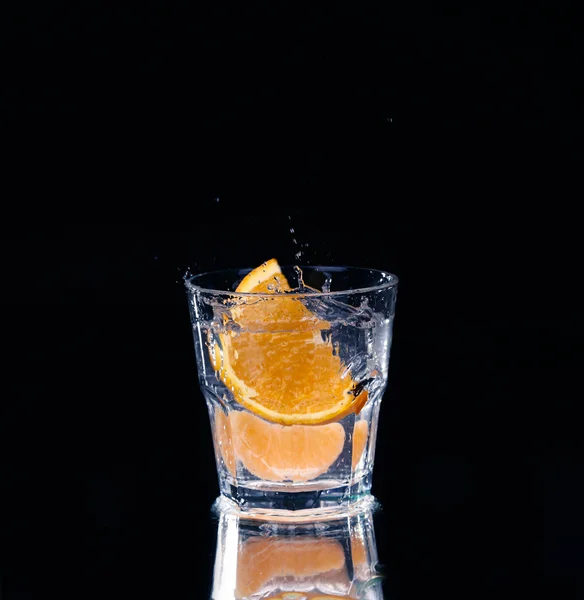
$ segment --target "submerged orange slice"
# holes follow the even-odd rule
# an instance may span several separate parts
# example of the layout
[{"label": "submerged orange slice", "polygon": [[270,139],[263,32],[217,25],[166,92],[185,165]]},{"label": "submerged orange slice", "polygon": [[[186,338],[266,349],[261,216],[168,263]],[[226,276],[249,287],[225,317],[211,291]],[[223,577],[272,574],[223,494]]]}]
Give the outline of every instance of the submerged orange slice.
[{"label": "submerged orange slice", "polygon": [[[343,449],[345,438],[344,428],[338,423],[331,423],[317,426],[294,425],[285,427],[277,424],[272,424],[250,413],[242,411],[232,411],[227,417],[220,407],[215,407],[215,442],[218,446],[218,454],[232,476],[236,477],[236,461],[241,462],[250,473],[263,480],[277,482],[288,481],[299,482],[311,480],[326,472],[338,458]],[[366,421],[357,421],[354,427],[352,447],[352,470],[355,470],[364,452],[367,440],[368,428]]]},{"label": "submerged orange slice", "polygon": [[287,427],[268,423],[249,413],[241,411],[234,411],[229,416],[236,456],[252,474],[259,478],[270,481],[289,481],[298,482],[311,480],[326,472],[339,456],[343,448],[345,437],[344,429],[338,422],[317,426],[294,425]]},{"label": "submerged orange slice", "polygon": [[321,319],[307,308],[298,296],[281,293],[291,289],[276,260],[271,259],[247,274],[235,291],[250,294],[230,310],[230,317],[237,328],[219,335],[222,348],[212,347],[211,354],[213,365],[226,385],[231,389],[236,400],[252,412],[271,422],[286,425],[315,425],[336,421],[352,412],[358,413],[367,400],[367,392],[355,393],[355,384],[349,372],[345,369],[327,333],[331,324]]}]

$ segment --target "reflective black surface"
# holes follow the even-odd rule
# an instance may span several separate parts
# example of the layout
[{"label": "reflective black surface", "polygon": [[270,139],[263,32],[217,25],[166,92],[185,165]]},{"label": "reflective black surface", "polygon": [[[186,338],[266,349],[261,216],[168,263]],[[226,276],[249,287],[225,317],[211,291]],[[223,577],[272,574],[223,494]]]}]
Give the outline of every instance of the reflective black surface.
[{"label": "reflective black surface", "polygon": [[[26,296],[3,305],[5,340],[12,353],[10,380],[12,400],[4,403],[3,512],[3,585],[37,598],[48,589],[62,589],[90,598],[175,594],[181,597],[207,597],[211,586],[217,530],[210,509],[218,491],[206,410],[198,387],[188,311],[179,275],[188,257],[205,256],[198,230],[165,232],[153,226],[100,226],[74,225],[52,230],[20,230],[21,238],[4,240],[5,248],[27,247],[30,252],[59,253],[66,259],[55,271],[64,287],[41,287],[48,295],[62,293],[65,301],[42,302],[37,285],[21,285],[10,293],[28,292]],[[355,262],[383,262],[406,280],[398,298],[389,386],[382,405],[373,489],[383,509],[374,517],[377,546],[387,598],[419,598],[439,588],[452,596],[562,589],[566,597],[577,597],[582,582],[578,556],[582,547],[580,422],[571,416],[579,374],[573,366],[581,352],[580,322],[576,320],[569,335],[562,332],[560,301],[548,296],[548,326],[500,317],[522,298],[497,285],[470,295],[466,281],[453,277],[436,301],[408,255],[410,241],[392,238],[385,251],[374,237]]]},{"label": "reflective black surface", "polygon": [[[580,296],[580,226],[572,208],[580,196],[581,82],[577,66],[581,42],[574,34],[575,15],[535,12],[490,14],[477,7],[441,10],[429,5],[374,12],[349,8],[277,15],[241,8],[229,15],[211,7],[185,14],[151,3],[136,12],[55,14],[24,7],[9,23],[10,69],[5,202],[27,209],[27,218],[4,217],[0,226],[2,376],[0,570],[3,600],[43,598],[52,593],[80,598],[208,598],[215,558],[216,524],[209,511],[218,491],[206,410],[199,389],[182,274],[224,267],[252,267],[273,256],[289,264],[302,249],[305,262],[384,268],[400,276],[388,390],[382,407],[373,489],[382,506],[374,525],[386,599],[550,596],[567,599],[583,597],[582,558],[584,551],[581,421],[575,417],[581,394],[583,323]],[[138,204],[128,219],[146,224],[114,223],[128,199]],[[50,209],[54,218],[34,220],[33,200]],[[61,199],[70,203],[69,224],[55,210]],[[83,222],[82,211],[109,224]]]}]

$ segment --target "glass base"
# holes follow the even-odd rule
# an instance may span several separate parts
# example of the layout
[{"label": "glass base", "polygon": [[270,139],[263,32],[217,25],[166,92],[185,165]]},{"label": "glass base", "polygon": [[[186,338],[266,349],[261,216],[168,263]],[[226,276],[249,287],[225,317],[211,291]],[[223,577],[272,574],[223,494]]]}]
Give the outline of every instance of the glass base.
[{"label": "glass base", "polygon": [[237,496],[241,499],[239,503],[223,494],[218,497],[213,505],[212,510],[215,515],[224,514],[233,514],[244,520],[258,520],[279,523],[302,523],[335,520],[354,516],[365,511],[374,511],[379,506],[377,501],[370,493],[350,494],[351,488],[347,486],[341,489],[334,489],[306,491],[295,493],[239,488]]}]

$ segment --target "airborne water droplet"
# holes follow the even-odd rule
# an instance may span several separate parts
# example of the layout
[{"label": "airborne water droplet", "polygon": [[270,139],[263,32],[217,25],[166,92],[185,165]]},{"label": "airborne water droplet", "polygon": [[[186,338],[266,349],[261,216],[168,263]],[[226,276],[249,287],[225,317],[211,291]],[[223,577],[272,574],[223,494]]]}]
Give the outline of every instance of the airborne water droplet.
[{"label": "airborne water droplet", "polygon": [[327,277],[324,282],[322,286],[322,291],[326,293],[330,292],[332,280],[330,277]]}]

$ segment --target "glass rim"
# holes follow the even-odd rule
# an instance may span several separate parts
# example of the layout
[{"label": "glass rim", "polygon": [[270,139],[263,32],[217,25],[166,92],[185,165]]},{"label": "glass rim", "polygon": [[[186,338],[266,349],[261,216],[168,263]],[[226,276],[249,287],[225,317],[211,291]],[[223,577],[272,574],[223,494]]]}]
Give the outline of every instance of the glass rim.
[{"label": "glass rim", "polygon": [[[399,281],[398,276],[391,272],[379,269],[346,265],[282,265],[281,268],[288,269],[297,266],[301,269],[340,271],[346,270],[361,271],[366,271],[372,274],[378,274],[382,278],[386,278],[386,281],[376,285],[366,286],[353,289],[347,289],[324,292],[325,291],[307,292],[286,292],[285,297],[325,297],[373,292],[396,287]],[[251,272],[253,268],[238,268],[234,267],[203,272],[183,278],[188,291],[206,293],[214,295],[237,297],[273,298],[275,293],[261,292],[239,292],[213,288],[194,284],[193,280],[206,276],[223,274],[229,272]]]}]

